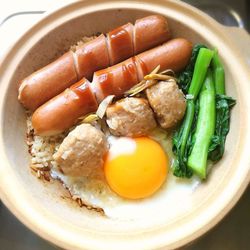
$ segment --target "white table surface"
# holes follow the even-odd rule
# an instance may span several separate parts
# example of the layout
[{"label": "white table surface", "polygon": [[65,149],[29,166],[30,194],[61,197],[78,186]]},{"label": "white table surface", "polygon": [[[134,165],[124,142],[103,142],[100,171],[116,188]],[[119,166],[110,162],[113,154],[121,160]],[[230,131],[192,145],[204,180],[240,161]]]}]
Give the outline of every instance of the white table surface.
[{"label": "white table surface", "polygon": [[[187,250],[198,250],[202,249],[207,250],[245,250],[250,249],[250,190],[248,190],[234,209],[229,214],[225,219],[212,230],[192,245],[185,248]],[[0,52],[0,62],[3,55],[12,43],[16,41],[25,31],[42,17],[42,14],[37,14],[17,15],[14,13],[43,11],[50,10],[58,6],[62,6],[67,3],[73,2],[75,0],[8,0],[6,1],[0,0],[0,22],[6,18],[14,14],[14,16],[5,22],[0,28],[0,43],[1,47]],[[7,250],[41,250],[56,249],[35,235],[22,225],[0,204],[0,219],[1,223],[0,232],[0,249]]]}]

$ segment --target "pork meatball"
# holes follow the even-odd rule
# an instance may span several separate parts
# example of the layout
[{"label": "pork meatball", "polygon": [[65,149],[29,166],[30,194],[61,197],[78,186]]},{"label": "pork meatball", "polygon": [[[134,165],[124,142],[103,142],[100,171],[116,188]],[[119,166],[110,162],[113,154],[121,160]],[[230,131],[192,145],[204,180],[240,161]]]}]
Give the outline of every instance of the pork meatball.
[{"label": "pork meatball", "polygon": [[105,135],[99,130],[93,126],[89,124],[83,124],[78,126],[72,131],[68,135],[63,141],[58,150],[53,156],[59,167],[65,175],[74,176],[86,176],[95,175],[94,171],[99,171],[103,164],[103,159],[104,155],[107,151],[108,147]]},{"label": "pork meatball", "polygon": [[143,98],[136,98],[130,97],[132,98],[125,98],[108,107],[106,112],[107,120],[106,120],[112,134],[119,136],[127,136],[134,137],[146,135],[153,129],[156,127],[156,123],[153,112],[150,107],[147,100]]},{"label": "pork meatball", "polygon": [[154,85],[146,90],[146,94],[149,102],[156,115],[158,121],[161,126],[166,129],[170,128],[176,125],[183,117],[185,113],[186,107],[186,101],[184,95],[174,80],[166,82],[161,80],[158,84]]}]

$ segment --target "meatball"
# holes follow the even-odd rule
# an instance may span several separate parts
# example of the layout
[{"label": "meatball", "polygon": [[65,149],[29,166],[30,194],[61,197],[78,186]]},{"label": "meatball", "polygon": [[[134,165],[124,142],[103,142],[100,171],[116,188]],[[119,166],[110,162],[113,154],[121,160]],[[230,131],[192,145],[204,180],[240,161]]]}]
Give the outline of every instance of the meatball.
[{"label": "meatball", "polygon": [[108,147],[105,135],[99,130],[93,126],[89,124],[83,124],[78,126],[72,131],[68,135],[63,141],[58,150],[53,156],[59,167],[65,175],[76,176],[87,176],[94,175],[94,172],[101,168],[103,164],[103,159],[104,155],[107,151]]},{"label": "meatball", "polygon": [[136,98],[130,97],[132,98],[125,98],[108,107],[106,112],[107,120],[106,120],[112,134],[119,136],[128,136],[133,137],[147,135],[150,131],[156,127],[156,122],[154,118],[153,112],[150,107],[147,100],[143,98]]},{"label": "meatball", "polygon": [[158,84],[154,85],[146,90],[146,94],[149,102],[156,115],[158,121],[161,126],[166,129],[175,126],[183,117],[185,113],[186,107],[186,101],[184,95],[174,80],[166,82],[162,81],[161,80]]}]

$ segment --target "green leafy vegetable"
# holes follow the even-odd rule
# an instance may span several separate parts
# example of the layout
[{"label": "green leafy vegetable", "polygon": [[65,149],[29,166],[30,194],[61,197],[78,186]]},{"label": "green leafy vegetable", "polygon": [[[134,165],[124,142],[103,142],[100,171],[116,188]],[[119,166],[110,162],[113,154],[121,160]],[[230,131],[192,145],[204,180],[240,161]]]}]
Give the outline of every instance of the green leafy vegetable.
[{"label": "green leafy vegetable", "polygon": [[192,130],[193,125],[192,123],[195,116],[195,105],[193,100],[188,100],[187,103],[187,108],[184,120],[182,125],[178,131],[176,131],[173,137],[173,152],[177,157],[174,162],[173,168],[174,172],[174,175],[178,177],[183,177],[190,178],[193,174],[191,170],[187,167],[187,160],[189,151],[189,147],[192,143],[191,142],[191,137],[189,133],[190,130]]},{"label": "green leafy vegetable", "polygon": [[225,95],[225,76],[224,69],[220,61],[217,50],[216,49],[214,56],[212,60],[213,76],[215,81],[215,85],[216,93],[217,94]]},{"label": "green leafy vegetable", "polygon": [[198,108],[196,108],[196,100],[203,83],[210,63],[213,56],[214,52],[208,49],[204,48],[199,48],[199,52],[197,58],[195,62],[192,79],[188,91],[188,95],[192,97],[187,99],[187,108],[184,120],[179,130],[174,134],[173,141],[173,152],[177,157],[174,163],[173,170],[175,176],[181,177],[185,177],[190,178],[192,175],[192,170],[187,167],[187,159],[189,152],[190,154],[190,149],[192,145],[192,133],[194,130],[194,126],[196,126],[196,122],[197,112]]},{"label": "green leafy vegetable", "polygon": [[[225,75],[223,66],[220,61],[217,51],[212,51],[207,49],[202,45],[196,45],[193,50],[190,63],[186,68],[179,76],[178,82],[180,87],[186,95],[187,101],[187,110],[182,125],[175,133],[173,139],[173,151],[176,156],[173,168],[174,176],[190,178],[194,172],[203,179],[205,178],[207,173],[206,169],[207,163],[207,158],[215,162],[219,160],[223,156],[224,152],[226,137],[230,128],[230,109],[234,106],[236,102],[233,98],[226,96],[225,91]],[[212,73],[208,68],[211,62]],[[205,84],[203,83],[206,76]]]},{"label": "green leafy vegetable", "polygon": [[215,124],[215,88],[214,84],[213,77],[211,70],[208,70],[202,89],[199,96],[199,107],[200,107],[198,115],[197,124],[195,132],[193,136],[193,146],[187,162],[188,167],[194,171],[201,179],[206,179],[206,174],[208,150],[213,134],[214,136]]},{"label": "green leafy vegetable", "polygon": [[192,78],[195,64],[199,51],[202,48],[206,48],[206,46],[201,44],[196,44],[193,49],[192,52],[191,58],[189,63],[185,69],[185,70],[181,72],[178,78],[178,82],[179,86],[182,90],[184,94],[187,94]]},{"label": "green leafy vegetable", "polygon": [[217,54],[217,50],[212,61],[212,65],[215,83],[216,95],[216,125],[215,132],[210,145],[209,150],[209,159],[215,162],[221,159],[224,153],[226,137],[229,131],[230,127],[230,109],[237,103],[234,99],[225,95],[225,76],[224,69],[219,59],[218,52]]},{"label": "green leafy vegetable", "polygon": [[229,131],[230,127],[230,110],[236,103],[236,101],[232,98],[225,95],[218,95],[217,93],[216,98],[216,126],[215,133],[212,139],[209,149],[209,159],[215,162],[221,159],[224,153],[224,152],[226,137]]}]

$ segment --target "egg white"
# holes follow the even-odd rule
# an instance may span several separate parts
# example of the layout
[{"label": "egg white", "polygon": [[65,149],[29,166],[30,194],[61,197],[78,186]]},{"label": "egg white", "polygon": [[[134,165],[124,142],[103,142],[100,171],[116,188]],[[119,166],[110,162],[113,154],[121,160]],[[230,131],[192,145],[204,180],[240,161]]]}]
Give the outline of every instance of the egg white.
[{"label": "egg white", "polygon": [[[69,190],[73,196],[81,199],[83,203],[89,206],[102,209],[107,217],[114,219],[125,220],[142,219],[151,216],[160,215],[164,215],[164,218],[174,218],[178,213],[182,213],[191,209],[192,205],[190,197],[201,181],[198,178],[194,177],[188,180],[181,180],[173,176],[171,172],[168,175],[166,181],[156,193],[150,197],[138,200],[131,200],[123,198],[119,196],[111,190],[105,180],[103,169],[100,169],[100,172],[96,178],[90,177],[71,177],[63,175],[62,173],[55,168],[53,168],[51,173],[53,178],[59,178]],[[165,131],[160,129],[155,129],[149,137],[159,142],[169,157],[171,167],[173,160],[171,136],[167,136]],[[109,136],[108,141],[111,145],[115,145],[117,149],[117,153],[125,152],[128,153],[133,152],[135,145],[133,145],[133,140],[126,138],[118,138],[113,136]]]}]

